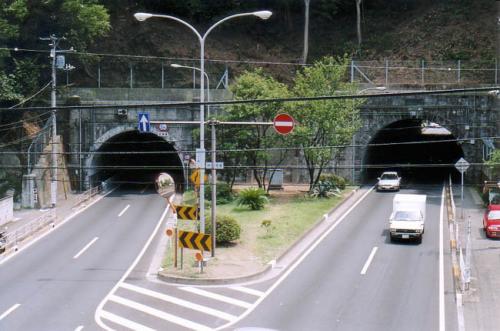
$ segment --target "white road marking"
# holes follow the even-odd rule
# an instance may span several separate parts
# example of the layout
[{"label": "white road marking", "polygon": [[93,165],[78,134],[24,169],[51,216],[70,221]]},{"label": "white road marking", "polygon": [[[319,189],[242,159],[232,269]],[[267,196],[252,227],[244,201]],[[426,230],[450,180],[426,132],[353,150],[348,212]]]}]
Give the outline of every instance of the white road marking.
[{"label": "white road marking", "polygon": [[122,283],[120,287],[136,292],[152,297],[168,302],[190,309],[207,314],[230,321],[234,321],[237,317],[233,315],[205,306],[201,305],[175,297],[167,295],[144,288],[140,287],[130,284],[126,283]]},{"label": "white road marking", "polygon": [[96,199],[84,207],[78,210],[74,213],[70,215],[63,220],[59,223],[57,223],[52,231],[48,231],[28,243],[24,246],[20,247],[17,251],[5,257],[4,259],[0,260],[0,266],[6,262],[34,244],[43,238],[51,234],[55,230],[59,228],[79,214],[86,210],[101,200],[108,195],[115,191],[119,187],[117,186]]},{"label": "white road marking", "polygon": [[1,315],[0,316],[0,320],[2,320],[11,313],[15,310],[21,305],[19,304],[15,304],[7,310]]},{"label": "white road marking", "polygon": [[204,331],[209,331],[213,330],[213,329],[204,325],[190,321],[168,313],[159,310],[124,298],[112,294],[109,300],[126,306],[142,312],[156,317],[167,321],[181,326],[187,328],[195,330]]},{"label": "white road marking", "polygon": [[179,289],[202,296],[206,297],[231,304],[245,308],[249,308],[252,306],[250,303],[236,299],[225,296],[215,293],[203,290],[198,288],[192,287],[179,287]]},{"label": "white road marking", "polygon": [[264,295],[264,292],[249,288],[241,286],[231,286],[230,289],[238,291],[249,294],[260,297],[260,296]]},{"label": "white road marking", "polygon": [[83,330],[84,327],[83,326],[79,326],[73,331],[79,331]]},{"label": "white road marking", "polygon": [[[113,329],[105,325],[101,320],[101,316],[104,312],[103,308],[105,304],[109,299],[111,295],[115,292],[120,285],[131,272],[135,267],[144,254],[150,244],[157,233],[164,219],[168,212],[170,207],[167,206],[159,219],[155,228],[152,232],[150,236],[140,252],[139,253],[136,258],[127,270],[122,277],[115,285],[105,298],[101,301],[96,310],[94,316],[95,321],[100,327],[108,331],[113,331]],[[131,328],[137,330],[142,330],[144,329],[138,328]]]},{"label": "white road marking", "polygon": [[121,217],[127,210],[130,206],[128,203],[127,205],[118,215],[118,217]]},{"label": "white road marking", "polygon": [[118,324],[132,330],[151,331],[157,331],[155,330],[147,327],[141,324],[132,321],[114,314],[103,310],[101,312],[101,316],[106,319],[116,324]]},{"label": "white road marking", "polygon": [[325,238],[343,221],[351,211],[359,205],[374,188],[373,186],[357,201],[337,220],[304,252],[285,272],[265,293],[265,294],[258,299],[252,306],[252,307],[239,316],[238,317],[237,321],[226,324],[219,327],[214,330],[221,330],[229,327],[247,316],[268,296],[272,293],[272,291],[282,283],[298,266]]},{"label": "white road marking", "polygon": [[378,249],[378,247],[373,247],[373,248],[370,254],[361,271],[361,275],[365,275],[367,271],[367,270],[371,263]]},{"label": "white road marking", "polygon": [[100,238],[96,237],[93,239],[84,247],[72,258],[75,259],[76,259],[81,255],[93,244]]},{"label": "white road marking", "polygon": [[440,211],[439,236],[439,331],[445,331],[445,311],[444,288],[444,262],[443,239],[443,223],[444,213],[445,191],[445,186],[442,190]]},{"label": "white road marking", "polygon": [[146,185],[141,191],[140,193],[143,194],[146,190],[148,187],[148,185]]}]

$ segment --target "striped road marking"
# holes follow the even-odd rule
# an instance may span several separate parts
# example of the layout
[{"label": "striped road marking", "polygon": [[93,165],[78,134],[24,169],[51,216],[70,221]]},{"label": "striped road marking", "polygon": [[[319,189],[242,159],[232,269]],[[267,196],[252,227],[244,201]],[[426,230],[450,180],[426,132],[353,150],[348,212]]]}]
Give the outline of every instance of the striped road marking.
[{"label": "striped road marking", "polygon": [[373,248],[366,262],[361,271],[361,275],[365,275],[374,257],[376,252],[377,252],[378,248],[379,247],[373,247]]},{"label": "striped road marking", "polygon": [[253,289],[249,288],[240,286],[231,286],[230,289],[245,293],[253,295],[259,297],[265,294],[263,292]]},{"label": "striped road marking", "polygon": [[103,318],[132,330],[151,331],[157,331],[155,330],[147,327],[141,324],[132,321],[104,310],[100,310],[100,316]]},{"label": "striped road marking", "polygon": [[167,295],[144,288],[140,287],[127,283],[122,283],[119,287],[152,297],[168,302],[190,309],[220,318],[230,321],[236,320],[237,316],[232,315],[212,308],[187,301],[182,299]]},{"label": "striped road marking", "polygon": [[187,328],[200,331],[212,331],[213,329],[201,324],[193,322],[159,310],[124,298],[120,297],[116,295],[110,295],[109,300],[134,309],[153,316],[164,320],[181,326]]},{"label": "striped road marking", "polygon": [[203,290],[198,288],[190,287],[179,287],[179,289],[192,293],[209,298],[231,304],[245,308],[250,308],[252,305],[249,303],[239,300],[218,294]]}]

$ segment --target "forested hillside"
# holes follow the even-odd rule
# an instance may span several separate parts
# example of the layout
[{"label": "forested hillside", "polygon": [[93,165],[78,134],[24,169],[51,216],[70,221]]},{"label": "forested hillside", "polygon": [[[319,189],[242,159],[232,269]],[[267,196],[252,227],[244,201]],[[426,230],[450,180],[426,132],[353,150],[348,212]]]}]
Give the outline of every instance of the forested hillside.
[{"label": "forested hillside", "polygon": [[[266,9],[274,13],[266,22],[251,16],[226,22],[211,32],[206,43],[207,70],[219,74],[225,65],[230,66],[232,75],[236,75],[244,69],[255,66],[255,62],[271,62],[263,67],[285,83],[295,68],[292,64],[311,63],[326,55],[341,56],[346,55],[359,60],[418,60],[435,61],[458,60],[492,64],[495,58],[496,24],[496,3],[489,0],[259,0],[233,1],[166,0],[158,1],[80,0],[43,1],[2,0],[0,12],[0,43],[3,49],[0,64],[0,102],[5,106],[15,104],[36,92],[50,80],[49,42],[39,39],[53,34],[67,39],[59,42],[60,49],[75,48],[76,52],[67,54],[66,59],[76,68],[68,72],[58,71],[59,81],[78,86],[96,86],[99,67],[103,87],[128,87],[127,78],[131,66],[137,74],[137,86],[151,87],[151,77],[158,77],[159,67],[175,62],[193,64],[199,58],[199,44],[191,30],[173,21],[155,18],[139,23],[132,15],[138,11],[172,15],[185,20],[202,32],[222,18],[235,13]],[[168,72],[168,86],[177,87],[190,86],[190,73]],[[307,53],[304,52],[305,4],[309,4],[309,33]],[[358,29],[357,2],[359,6],[359,34]]]}]

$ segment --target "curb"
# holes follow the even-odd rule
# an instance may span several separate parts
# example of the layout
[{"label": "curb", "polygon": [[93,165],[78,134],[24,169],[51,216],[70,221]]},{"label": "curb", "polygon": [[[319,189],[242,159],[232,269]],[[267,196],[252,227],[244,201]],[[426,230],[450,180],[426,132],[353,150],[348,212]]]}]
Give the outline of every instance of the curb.
[{"label": "curb", "polygon": [[[327,218],[335,211],[346,203],[359,190],[359,186],[347,194],[342,201],[341,201],[318,220],[314,223],[315,224],[300,236],[289,246],[285,250],[281,255],[275,259],[276,263],[268,264],[263,270],[246,276],[226,278],[194,278],[182,277],[165,274],[161,271],[157,273],[157,279],[170,283],[192,285],[225,285],[253,281],[261,277],[275,269],[274,266],[285,258],[292,250],[321,225],[322,225]],[[301,256],[298,254],[292,258],[289,264],[285,267],[281,268],[280,273],[286,270],[291,263]]]}]

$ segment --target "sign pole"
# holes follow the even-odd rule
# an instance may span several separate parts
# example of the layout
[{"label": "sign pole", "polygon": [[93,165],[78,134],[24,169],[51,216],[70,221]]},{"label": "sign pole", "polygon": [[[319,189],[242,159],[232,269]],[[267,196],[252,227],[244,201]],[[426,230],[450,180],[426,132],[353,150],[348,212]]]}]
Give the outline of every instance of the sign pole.
[{"label": "sign pole", "polygon": [[174,268],[177,268],[178,264],[177,262],[178,252],[178,234],[177,227],[175,227],[174,230],[174,247],[175,245],[174,252]]},{"label": "sign pole", "polygon": [[461,172],[461,217],[463,220],[464,216],[464,211],[463,213],[464,206],[463,208],[464,202],[464,172]]},{"label": "sign pole", "polygon": [[212,249],[211,256],[215,257],[216,230],[216,186],[217,180],[215,163],[216,165],[216,133],[215,129],[216,125],[215,120],[211,120],[211,145],[212,143],[211,154],[212,167],[211,172],[212,177],[211,200],[211,209],[212,241]]}]

